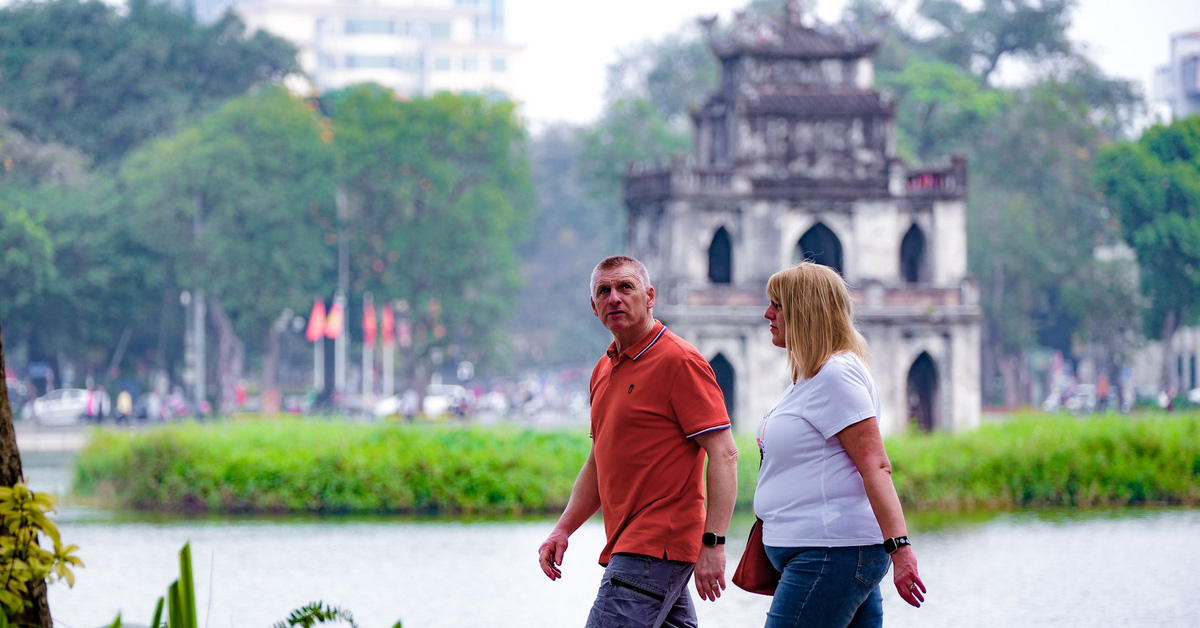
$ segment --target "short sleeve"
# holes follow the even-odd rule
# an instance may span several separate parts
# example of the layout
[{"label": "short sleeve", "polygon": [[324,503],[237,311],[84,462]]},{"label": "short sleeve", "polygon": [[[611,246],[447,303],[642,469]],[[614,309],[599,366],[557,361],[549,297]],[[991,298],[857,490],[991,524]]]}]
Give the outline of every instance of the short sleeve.
[{"label": "short sleeve", "polygon": [[699,356],[686,356],[681,362],[671,385],[671,404],[683,433],[690,438],[706,431],[729,426],[730,423],[726,409],[723,395],[710,365]]},{"label": "short sleeve", "polygon": [[871,392],[873,386],[865,369],[858,362],[842,355],[831,358],[810,382],[810,396],[802,414],[827,440],[849,426],[878,414]]}]

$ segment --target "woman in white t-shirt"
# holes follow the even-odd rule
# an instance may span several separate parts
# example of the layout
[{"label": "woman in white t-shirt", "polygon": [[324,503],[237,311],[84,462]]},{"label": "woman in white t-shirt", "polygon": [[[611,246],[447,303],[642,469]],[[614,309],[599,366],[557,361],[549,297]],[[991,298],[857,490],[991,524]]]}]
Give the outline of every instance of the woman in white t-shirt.
[{"label": "woman in white t-shirt", "polygon": [[782,573],[765,626],[846,627],[862,628],[882,626],[882,597],[879,585],[893,563],[896,590],[907,603],[920,607],[926,589],[920,578],[878,424],[879,398],[866,363],[868,351],[866,341],[854,327],[850,291],[839,274],[827,266],[805,262],[772,275],[766,288],[770,303],[765,313],[774,345],[786,349],[792,382],[758,427],[758,443],[763,456],[754,502],[755,512],[763,521],[763,539],[769,559]]}]

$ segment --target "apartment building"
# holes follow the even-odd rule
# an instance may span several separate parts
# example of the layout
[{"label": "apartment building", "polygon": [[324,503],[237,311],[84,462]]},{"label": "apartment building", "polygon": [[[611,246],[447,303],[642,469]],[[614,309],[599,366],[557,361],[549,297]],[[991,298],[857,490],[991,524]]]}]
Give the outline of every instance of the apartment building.
[{"label": "apartment building", "polygon": [[403,96],[429,95],[441,91],[482,94],[519,100],[516,79],[520,48],[505,41],[504,0],[190,0],[190,8],[201,23],[216,20],[225,10],[232,9],[252,31],[260,29],[290,41],[299,49],[299,62],[308,80],[292,86],[299,91],[325,92],[364,82],[376,82]]}]

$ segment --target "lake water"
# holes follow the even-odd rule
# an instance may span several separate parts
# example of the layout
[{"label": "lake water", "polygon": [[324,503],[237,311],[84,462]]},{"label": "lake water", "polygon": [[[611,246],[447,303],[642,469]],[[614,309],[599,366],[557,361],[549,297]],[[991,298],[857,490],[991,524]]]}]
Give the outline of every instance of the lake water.
[{"label": "lake water", "polygon": [[[51,609],[57,625],[67,628],[93,628],[109,624],[120,611],[125,625],[148,624],[158,597],[178,575],[178,552],[184,543],[191,543],[201,624],[214,628],[268,627],[304,604],[318,600],[350,611],[362,628],[389,627],[401,619],[405,628],[510,628],[583,626],[602,572],[596,561],[603,544],[603,527],[596,518],[573,534],[560,581],[550,583],[537,566],[536,549],[553,524],[553,519],[468,521],[374,518],[200,519],[135,517],[67,505],[55,515],[65,542],[77,544],[86,567],[77,570],[74,589],[58,582],[50,587]],[[885,625],[891,627],[1188,627],[1200,625],[1200,563],[1192,553],[1200,527],[1200,509],[1124,509],[1115,511],[1031,512],[945,517],[910,512],[910,531],[929,593],[923,609],[908,608],[885,580]],[[717,603],[698,602],[701,627],[762,626],[769,599],[730,588]],[[35,457],[25,460],[26,474],[35,490],[63,491],[69,482],[65,458]],[[735,522],[728,551],[731,574],[751,520],[742,515]]]}]

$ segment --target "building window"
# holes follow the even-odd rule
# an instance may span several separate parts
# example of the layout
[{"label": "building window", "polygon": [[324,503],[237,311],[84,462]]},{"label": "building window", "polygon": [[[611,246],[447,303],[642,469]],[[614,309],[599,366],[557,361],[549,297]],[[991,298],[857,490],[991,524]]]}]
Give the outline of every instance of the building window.
[{"label": "building window", "polygon": [[920,283],[928,280],[926,266],[926,244],[924,235],[921,229],[915,223],[910,228],[902,240],[901,247],[900,262],[902,278],[908,283]]},{"label": "building window", "polygon": [[709,280],[715,284],[730,284],[732,277],[732,245],[730,236],[724,226],[716,231],[709,248],[709,268],[708,272]]},{"label": "building window", "polygon": [[802,236],[796,248],[794,261],[810,261],[831,267],[840,274],[843,274],[843,264],[842,247],[840,241],[832,231],[822,223],[818,223]]},{"label": "building window", "polygon": [[428,28],[428,35],[430,39],[449,39],[451,32],[451,26],[449,22],[429,22],[427,26]]},{"label": "building window", "polygon": [[505,73],[507,70],[507,61],[505,57],[491,57],[491,71],[494,73]]},{"label": "building window", "polygon": [[395,23],[390,20],[366,19],[348,19],[345,24],[345,30],[346,34],[382,34],[389,35],[395,33]]},{"label": "building window", "polygon": [[461,60],[461,69],[465,72],[476,72],[479,68],[479,62],[478,57],[471,55],[466,55]]},{"label": "building window", "polygon": [[734,367],[723,354],[718,354],[709,362],[724,397],[727,413],[732,422],[736,420],[735,413],[736,383],[736,373]]},{"label": "building window", "polygon": [[371,55],[350,55],[346,57],[346,68],[367,68],[372,69],[389,68],[393,68],[397,67],[397,59],[393,56]]},{"label": "building window", "polygon": [[434,58],[433,65],[433,69],[436,71],[449,71],[451,68],[451,60],[449,56],[439,56]]},{"label": "building window", "polygon": [[419,71],[422,67],[422,58],[418,56],[402,56],[398,58],[397,68],[406,71]]}]

